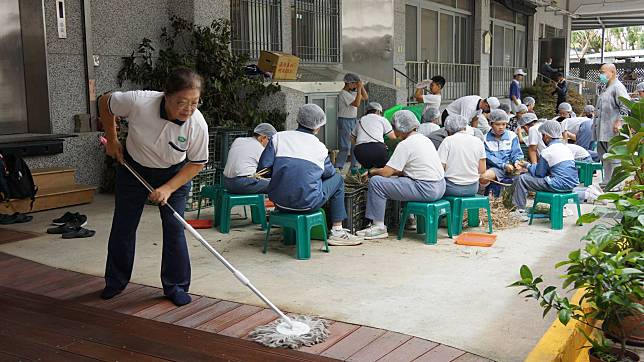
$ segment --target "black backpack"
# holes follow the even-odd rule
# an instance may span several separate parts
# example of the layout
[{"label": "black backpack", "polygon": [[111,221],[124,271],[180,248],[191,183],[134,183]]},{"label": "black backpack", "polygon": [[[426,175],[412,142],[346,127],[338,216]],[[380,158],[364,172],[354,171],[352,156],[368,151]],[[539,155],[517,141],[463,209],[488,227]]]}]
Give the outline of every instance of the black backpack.
[{"label": "black backpack", "polygon": [[14,155],[4,155],[0,154],[0,201],[8,201],[12,199],[23,199],[27,198],[31,199],[30,210],[33,206],[37,190],[30,169],[23,159]]}]

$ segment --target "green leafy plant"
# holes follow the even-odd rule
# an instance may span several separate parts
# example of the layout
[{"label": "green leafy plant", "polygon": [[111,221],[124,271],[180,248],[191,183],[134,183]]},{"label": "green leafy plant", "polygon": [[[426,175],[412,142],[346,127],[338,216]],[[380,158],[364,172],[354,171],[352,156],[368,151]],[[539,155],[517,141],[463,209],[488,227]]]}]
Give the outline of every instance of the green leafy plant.
[{"label": "green leafy plant", "polygon": [[[582,329],[581,331],[592,346],[594,354],[603,361],[624,361],[626,354],[626,342],[627,336],[623,329],[618,334],[620,341],[619,355],[615,356],[605,339],[602,330],[597,321],[614,321],[618,327],[625,317],[644,312],[644,307],[635,300],[644,298],[644,273],[642,268],[644,264],[644,253],[628,249],[613,253],[606,250],[612,243],[591,241],[582,249],[573,251],[568,255],[568,259],[557,264],[557,268],[567,266],[567,272],[561,277],[565,279],[561,288],[582,289],[583,294],[578,303],[574,303],[558,292],[555,286],[540,287],[543,282],[542,276],[534,277],[528,266],[523,265],[520,270],[521,279],[511,284],[510,287],[523,287],[519,294],[538,300],[543,310],[543,318],[551,311],[557,311],[558,320],[566,326],[573,319],[593,329],[597,333],[587,333]],[[582,306],[585,301],[588,307]],[[632,266],[640,266],[639,270]]]},{"label": "green leafy plant", "polygon": [[173,15],[170,19],[171,27],[161,29],[161,46],[157,53],[150,39],[144,38],[135,51],[128,57],[123,58],[123,65],[118,74],[118,80],[121,87],[126,80],[145,89],[161,91],[165,80],[172,70],[178,67],[187,67],[193,69],[204,78],[201,95],[203,104],[200,108],[209,125],[246,129],[262,122],[272,123],[278,130],[283,129],[287,113],[276,110],[266,110],[259,107],[262,100],[279,91],[281,86],[272,84],[264,84],[261,79],[246,76],[245,65],[248,60],[246,56],[233,54],[230,49],[231,34],[229,21],[225,19],[216,19],[208,26],[199,26]]},{"label": "green leafy plant", "polygon": [[[559,294],[554,286],[541,287],[542,277],[533,278],[532,271],[525,265],[520,268],[521,280],[509,285],[513,287],[523,287],[520,294],[537,299],[544,310],[543,317],[556,309],[560,323],[566,324],[572,319],[598,330],[593,334],[583,333],[592,346],[593,354],[605,362],[624,361],[626,353],[626,341],[629,336],[624,327],[625,321],[643,313],[644,287],[644,164],[644,99],[636,103],[622,97],[621,101],[629,107],[630,115],[624,118],[624,123],[618,135],[612,138],[606,158],[620,161],[606,187],[609,191],[619,184],[626,183],[622,192],[610,192],[600,196],[598,200],[608,200],[614,207],[597,207],[591,212],[583,215],[578,219],[577,224],[590,223],[600,220],[605,221],[593,226],[582,239],[587,242],[584,248],[570,253],[567,260],[558,263],[556,267],[568,266],[562,288],[583,289],[583,295],[578,304],[573,303],[566,297]],[[603,321],[603,327],[620,342],[619,355],[615,356],[605,338],[603,330],[597,326],[599,321]],[[585,301],[589,308],[581,307]]]}]

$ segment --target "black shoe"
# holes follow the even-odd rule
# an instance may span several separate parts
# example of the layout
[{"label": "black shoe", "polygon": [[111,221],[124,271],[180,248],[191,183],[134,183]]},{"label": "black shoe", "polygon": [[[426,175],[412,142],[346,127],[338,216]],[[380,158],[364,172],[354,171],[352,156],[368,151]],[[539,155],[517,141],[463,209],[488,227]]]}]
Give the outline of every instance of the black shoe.
[{"label": "black shoe", "polygon": [[186,292],[182,290],[177,290],[174,294],[166,296],[177,306],[182,306],[188,304],[192,301],[190,295],[186,293]]},{"label": "black shoe", "polygon": [[87,222],[87,217],[77,212],[76,213],[66,212],[62,217],[52,220],[52,224],[60,226],[68,223],[72,223],[77,224],[80,226],[85,226]]},{"label": "black shoe", "polygon": [[84,227],[77,226],[79,227],[72,227],[73,231],[65,232],[62,234],[62,238],[65,239],[82,238],[91,237],[95,235],[95,231],[83,228]]},{"label": "black shoe", "polygon": [[19,213],[15,213],[10,215],[8,214],[0,214],[0,225],[7,225],[17,223],[23,223],[31,221],[33,218],[33,216],[23,214]]},{"label": "black shoe", "polygon": [[123,290],[110,287],[105,287],[103,291],[101,292],[100,297],[103,299],[110,299],[119,294],[122,292],[122,291]]}]

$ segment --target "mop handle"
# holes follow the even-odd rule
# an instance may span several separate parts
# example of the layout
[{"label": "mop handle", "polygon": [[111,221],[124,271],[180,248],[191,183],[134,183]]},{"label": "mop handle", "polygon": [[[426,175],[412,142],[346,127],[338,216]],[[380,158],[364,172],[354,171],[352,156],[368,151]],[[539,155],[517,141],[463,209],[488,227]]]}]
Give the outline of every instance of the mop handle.
[{"label": "mop handle", "polygon": [[[196,239],[222,263],[231,271],[240,282],[246,286],[286,322],[292,326],[293,324],[291,319],[287,316],[266,297],[238,270],[230,263],[215,249],[189,224],[177,212],[170,204],[162,204],[170,209],[174,216],[195,239]],[[141,182],[149,192],[153,192],[154,188],[124,160],[122,164],[139,182]]]}]

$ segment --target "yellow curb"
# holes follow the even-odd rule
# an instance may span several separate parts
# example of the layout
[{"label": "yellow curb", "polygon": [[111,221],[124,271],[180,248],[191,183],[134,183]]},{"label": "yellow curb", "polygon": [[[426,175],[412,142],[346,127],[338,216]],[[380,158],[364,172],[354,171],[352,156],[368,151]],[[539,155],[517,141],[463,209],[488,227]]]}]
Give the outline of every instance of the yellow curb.
[{"label": "yellow curb", "polygon": [[[592,333],[591,327],[576,321],[572,320],[565,326],[556,319],[527,357],[525,362],[588,362],[588,348],[582,348],[588,344],[584,336],[580,333],[579,328],[583,329],[586,334]],[[572,299],[576,304],[583,294],[584,290],[580,290],[575,293]],[[583,307],[588,306],[584,303]]]}]

